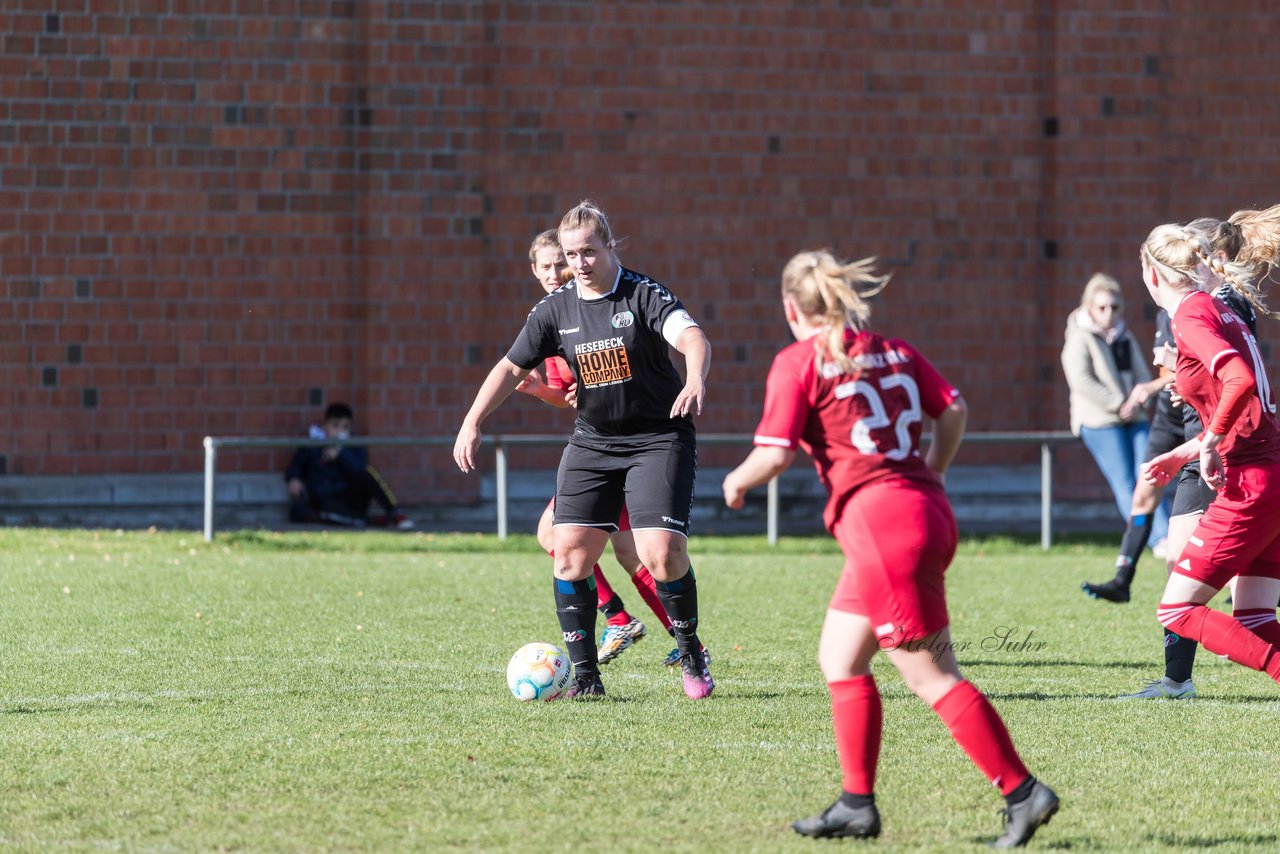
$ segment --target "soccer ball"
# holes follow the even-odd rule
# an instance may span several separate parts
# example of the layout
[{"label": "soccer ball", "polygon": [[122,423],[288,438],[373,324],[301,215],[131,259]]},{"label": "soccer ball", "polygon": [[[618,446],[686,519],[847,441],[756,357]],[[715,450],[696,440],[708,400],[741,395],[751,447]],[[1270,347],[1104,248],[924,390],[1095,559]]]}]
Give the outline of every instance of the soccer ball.
[{"label": "soccer ball", "polygon": [[559,697],[570,681],[572,673],[572,667],[569,658],[561,649],[549,643],[533,642],[518,649],[509,662],[507,670],[507,684],[512,694],[519,700],[525,702],[537,700],[550,701]]}]

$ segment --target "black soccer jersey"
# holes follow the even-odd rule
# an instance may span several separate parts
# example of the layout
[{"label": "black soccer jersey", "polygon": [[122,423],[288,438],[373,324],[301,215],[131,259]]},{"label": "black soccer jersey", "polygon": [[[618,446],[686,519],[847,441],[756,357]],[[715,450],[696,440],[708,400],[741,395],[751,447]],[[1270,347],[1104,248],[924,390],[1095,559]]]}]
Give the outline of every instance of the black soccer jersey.
[{"label": "black soccer jersey", "polygon": [[[1157,419],[1172,425],[1176,435],[1177,425],[1181,424],[1181,417],[1172,405],[1170,388],[1166,386],[1157,396],[1154,415],[1152,421],[1153,425]],[[1156,316],[1156,331],[1154,342],[1153,354],[1159,354],[1166,344],[1176,351],[1176,344],[1174,340],[1170,318],[1166,311],[1159,309]]]},{"label": "black soccer jersey", "polygon": [[520,368],[531,369],[550,356],[561,356],[567,361],[578,384],[578,414],[572,443],[605,448],[617,447],[618,437],[657,438],[694,432],[690,417],[671,418],[670,411],[684,384],[671,360],[663,329],[668,322],[685,327],[694,325],[679,299],[662,285],[641,274],[621,267],[613,291],[597,299],[583,298],[575,280],[542,299],[529,314],[524,327],[506,357]]}]

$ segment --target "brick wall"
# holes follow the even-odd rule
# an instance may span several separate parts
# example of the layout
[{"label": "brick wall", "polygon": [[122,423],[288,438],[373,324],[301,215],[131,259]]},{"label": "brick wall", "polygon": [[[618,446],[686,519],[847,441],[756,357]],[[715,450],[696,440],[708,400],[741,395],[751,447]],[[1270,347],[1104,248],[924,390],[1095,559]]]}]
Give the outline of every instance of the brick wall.
[{"label": "brick wall", "polygon": [[[1124,281],[1141,337],[1152,329],[1134,264],[1137,244],[1155,223],[1280,202],[1280,118],[1272,108],[1280,14],[1268,0],[911,0],[783,2],[408,2],[332,0],[15,0],[0,11],[0,331],[0,453],[10,474],[196,471],[204,433],[295,435],[332,399],[354,402],[363,429],[384,434],[452,434],[484,374],[506,347],[538,292],[524,261],[528,240],[584,195],[598,199],[625,237],[624,262],[669,284],[707,328],[716,352],[703,430],[748,431],[759,413],[762,372],[787,335],[777,309],[777,272],[795,250],[827,245],[848,256],[877,255],[898,272],[876,308],[877,326],[912,339],[967,392],[974,430],[1065,428],[1065,389],[1057,359],[1063,322],[1092,270],[1109,269]],[[375,451],[409,500],[437,500],[475,488],[452,475],[446,451]],[[565,418],[521,397],[492,417],[488,431],[562,431]],[[282,467],[280,456],[243,453],[226,457],[224,468]],[[550,453],[521,452],[514,464],[549,465]]]}]

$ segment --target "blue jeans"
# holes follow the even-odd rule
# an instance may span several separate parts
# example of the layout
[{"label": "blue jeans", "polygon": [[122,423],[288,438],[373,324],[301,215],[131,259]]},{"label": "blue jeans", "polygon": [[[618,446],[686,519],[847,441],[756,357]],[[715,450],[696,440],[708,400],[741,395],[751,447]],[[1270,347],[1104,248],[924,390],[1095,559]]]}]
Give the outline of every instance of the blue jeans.
[{"label": "blue jeans", "polygon": [[[1127,522],[1147,443],[1149,428],[1148,422],[1142,422],[1101,428],[1081,427],[1081,438],[1109,484],[1122,517]],[[1150,540],[1153,545],[1166,537],[1168,528],[1168,504],[1163,500],[1155,512]]]}]

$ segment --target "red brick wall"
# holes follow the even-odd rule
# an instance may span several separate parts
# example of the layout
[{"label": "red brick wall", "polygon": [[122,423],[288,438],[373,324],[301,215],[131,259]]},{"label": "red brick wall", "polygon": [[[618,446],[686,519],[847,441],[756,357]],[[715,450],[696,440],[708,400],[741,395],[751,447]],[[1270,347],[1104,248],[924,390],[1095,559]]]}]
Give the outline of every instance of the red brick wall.
[{"label": "red brick wall", "polygon": [[[974,430],[1065,428],[1065,389],[1057,359],[1064,319],[1093,269],[1111,270],[1124,281],[1141,336],[1151,329],[1134,262],[1138,242],[1155,223],[1280,202],[1280,118],[1273,107],[1280,15],[1268,0],[1018,0],[818,2],[416,2],[309,0],[16,0],[0,12],[0,345],[0,452],[12,474],[195,471],[205,433],[295,435],[332,399],[351,400],[367,432],[451,436],[484,374],[506,347],[538,292],[524,262],[528,240],[584,195],[598,199],[627,240],[624,261],[670,285],[707,328],[716,351],[703,430],[735,432],[755,425],[767,361],[788,336],[777,309],[777,272],[795,250],[826,245],[847,256],[877,255],[898,273],[876,307],[877,326],[912,339],[967,392]],[[440,499],[460,488],[445,451],[377,452],[408,499]],[[488,431],[563,431],[566,419],[523,398],[509,403],[489,421]],[[226,469],[283,465],[280,456],[234,454]]]}]

